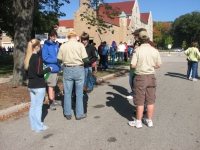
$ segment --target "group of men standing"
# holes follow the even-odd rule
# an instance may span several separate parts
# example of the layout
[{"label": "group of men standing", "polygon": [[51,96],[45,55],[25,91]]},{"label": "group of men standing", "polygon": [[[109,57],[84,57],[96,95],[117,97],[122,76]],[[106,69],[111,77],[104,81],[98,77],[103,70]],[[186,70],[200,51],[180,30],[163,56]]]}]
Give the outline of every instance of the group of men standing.
[{"label": "group of men standing", "polygon": [[87,115],[87,105],[89,97],[88,93],[83,90],[84,82],[87,76],[90,71],[92,72],[92,65],[97,59],[96,50],[94,46],[89,44],[89,34],[83,33],[81,37],[82,43],[78,42],[76,38],[76,34],[74,30],[67,33],[68,42],[63,44],[59,48],[55,41],[57,34],[55,30],[52,30],[49,34],[49,39],[45,41],[42,50],[42,57],[44,62],[48,67],[52,67],[53,69],[47,81],[48,91],[48,95],[50,102],[50,108],[55,111],[57,103],[55,100],[55,87],[57,83],[57,74],[60,70],[60,65],[62,62],[63,66],[63,75],[64,97],[64,115],[67,120],[71,120],[72,116],[72,110],[71,112],[72,103],[71,105],[72,94],[73,86],[75,90],[76,107],[75,109],[76,115],[76,120],[84,119]]},{"label": "group of men standing", "polygon": [[[58,45],[54,42],[57,35],[56,31],[52,31],[49,35],[49,40],[45,41],[42,51],[42,57],[45,63],[48,67],[52,67],[53,69],[49,78],[47,81],[48,87],[49,98],[52,103],[51,107],[53,110],[56,104],[55,99],[55,93],[54,88],[56,84],[57,80],[57,73],[60,69],[59,63],[63,63],[64,67],[63,72],[64,98],[64,114],[67,120],[71,120],[72,116],[71,106],[72,108],[71,99],[73,86],[75,86],[76,104],[76,119],[79,120],[85,118],[87,114],[88,93],[83,91],[84,81],[88,74],[88,72],[92,71],[92,65],[97,59],[96,50],[94,46],[89,44],[89,36],[86,32],[81,35],[81,43],[77,41],[75,31],[68,32],[67,36],[69,40],[68,42],[61,45],[60,49],[58,49]],[[137,128],[142,128],[142,120],[144,107],[145,102],[147,106],[147,117],[144,121],[149,127],[153,126],[152,118],[153,116],[155,99],[156,87],[155,69],[160,68],[162,63],[158,50],[152,46],[152,43],[149,39],[148,32],[144,29],[137,29],[138,37],[136,41],[134,46],[135,48],[132,55],[131,67],[134,71],[132,78],[133,101],[136,106],[136,120],[128,122],[128,124]],[[102,52],[100,56],[103,60],[103,64],[105,71],[107,68],[107,58],[106,54],[110,47],[106,47],[106,41],[102,45]]]}]

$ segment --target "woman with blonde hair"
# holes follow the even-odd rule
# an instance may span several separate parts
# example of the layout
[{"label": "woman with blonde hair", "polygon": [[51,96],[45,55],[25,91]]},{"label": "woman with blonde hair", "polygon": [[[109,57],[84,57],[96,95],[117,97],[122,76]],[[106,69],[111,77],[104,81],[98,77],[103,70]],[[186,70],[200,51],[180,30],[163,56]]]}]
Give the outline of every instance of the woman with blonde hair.
[{"label": "woman with blonde hair", "polygon": [[29,80],[28,85],[28,89],[30,93],[31,101],[29,113],[30,124],[31,126],[31,130],[36,130],[34,131],[39,132],[48,129],[49,127],[44,125],[42,121],[41,122],[42,112],[42,107],[46,89],[45,79],[44,78],[44,74],[51,71],[53,69],[50,67],[43,70],[43,62],[41,58],[37,53],[39,52],[40,48],[40,41],[36,39],[32,39],[32,40],[28,42],[28,44],[25,58],[24,63],[24,67],[28,72],[28,78]]}]

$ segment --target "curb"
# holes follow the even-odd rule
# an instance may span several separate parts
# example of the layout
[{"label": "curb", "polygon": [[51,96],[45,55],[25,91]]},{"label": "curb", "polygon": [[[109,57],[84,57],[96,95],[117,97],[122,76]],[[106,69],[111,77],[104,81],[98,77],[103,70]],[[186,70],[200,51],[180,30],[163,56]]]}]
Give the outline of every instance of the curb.
[{"label": "curb", "polygon": [[[30,102],[26,103],[22,103],[18,105],[13,106],[0,110],[0,121],[3,121],[8,119],[27,110],[29,110],[30,104]],[[97,84],[101,84],[101,83],[114,77],[118,77],[123,75],[128,72],[129,72],[128,69],[125,69],[125,70],[115,73],[107,75],[103,77],[97,78]]]}]

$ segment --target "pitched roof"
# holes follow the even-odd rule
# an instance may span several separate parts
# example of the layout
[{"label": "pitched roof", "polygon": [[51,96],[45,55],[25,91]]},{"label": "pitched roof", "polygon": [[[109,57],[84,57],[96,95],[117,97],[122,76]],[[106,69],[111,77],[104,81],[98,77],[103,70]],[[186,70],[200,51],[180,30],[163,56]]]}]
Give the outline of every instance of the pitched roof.
[{"label": "pitched roof", "polygon": [[149,15],[151,13],[140,13],[140,17],[141,21],[142,21],[146,23],[148,23]]},{"label": "pitched roof", "polygon": [[[119,10],[119,14],[120,12],[119,16],[123,11],[125,14],[126,15],[131,15],[132,13],[132,9],[134,5],[135,1],[128,1],[124,2],[120,2],[112,3],[108,3],[109,6],[112,6],[113,9],[118,8]],[[118,16],[113,19],[108,18],[107,15],[104,14],[105,10],[106,11],[105,7],[101,7],[99,13],[102,17],[104,21],[109,23],[115,25],[119,26],[119,18]]]},{"label": "pitched roof", "polygon": [[132,13],[132,9],[134,5],[135,1],[126,1],[124,2],[119,2],[111,3],[107,3],[111,6],[113,7],[111,8],[119,8],[120,10],[120,14],[123,10],[126,15],[131,15]]},{"label": "pitched roof", "polygon": [[68,28],[73,28],[74,26],[74,20],[59,20],[59,26],[64,26]]}]

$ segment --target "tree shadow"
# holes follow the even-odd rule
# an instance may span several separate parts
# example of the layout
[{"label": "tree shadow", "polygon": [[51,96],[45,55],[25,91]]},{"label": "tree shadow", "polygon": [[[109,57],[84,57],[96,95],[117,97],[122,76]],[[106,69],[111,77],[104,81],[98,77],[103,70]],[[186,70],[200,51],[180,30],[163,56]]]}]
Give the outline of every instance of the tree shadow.
[{"label": "tree shadow", "polygon": [[128,100],[119,94],[111,92],[109,92],[105,93],[113,96],[115,97],[108,96],[110,97],[107,97],[108,100],[110,100],[106,102],[106,105],[109,107],[113,107],[119,115],[120,115],[128,120],[132,120],[133,117],[136,117],[134,113],[136,109],[134,105],[133,107],[132,103],[131,105]]},{"label": "tree shadow", "polygon": [[165,76],[176,77],[178,78],[187,79],[187,75],[179,73],[171,72],[167,72],[167,74],[165,74]]}]

